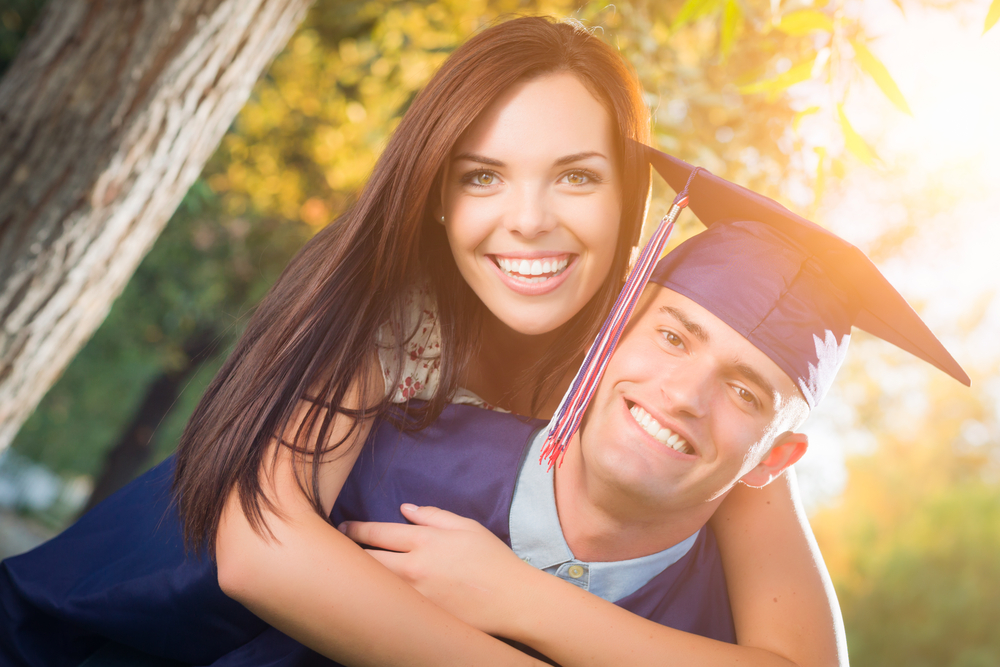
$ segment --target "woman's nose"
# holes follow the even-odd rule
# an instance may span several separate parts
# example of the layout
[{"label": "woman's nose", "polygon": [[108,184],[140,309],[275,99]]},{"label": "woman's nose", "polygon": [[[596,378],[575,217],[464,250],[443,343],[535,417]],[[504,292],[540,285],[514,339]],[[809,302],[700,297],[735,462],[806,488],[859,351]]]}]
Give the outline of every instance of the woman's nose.
[{"label": "woman's nose", "polygon": [[525,187],[518,194],[513,205],[505,217],[505,226],[507,230],[528,239],[534,238],[551,230],[555,225],[555,218],[544,193],[540,188],[530,187]]}]

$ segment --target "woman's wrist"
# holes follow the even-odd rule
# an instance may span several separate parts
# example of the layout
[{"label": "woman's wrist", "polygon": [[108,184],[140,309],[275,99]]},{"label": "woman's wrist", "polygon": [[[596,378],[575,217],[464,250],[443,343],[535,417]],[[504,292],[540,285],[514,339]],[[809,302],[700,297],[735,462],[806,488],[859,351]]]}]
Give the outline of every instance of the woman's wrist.
[{"label": "woman's wrist", "polygon": [[596,598],[573,585],[524,563],[524,571],[516,578],[516,582],[504,595],[504,607],[501,616],[504,624],[500,631],[501,636],[522,643],[544,653],[546,647],[552,642],[554,633],[560,633],[560,623],[575,610],[587,605],[588,601]]},{"label": "woman's wrist", "polygon": [[544,634],[540,629],[544,622],[552,595],[550,585],[560,583],[558,579],[520,560],[520,562],[503,583],[502,595],[497,595],[497,607],[496,619],[499,624],[491,633],[531,646],[538,640],[539,635]]}]

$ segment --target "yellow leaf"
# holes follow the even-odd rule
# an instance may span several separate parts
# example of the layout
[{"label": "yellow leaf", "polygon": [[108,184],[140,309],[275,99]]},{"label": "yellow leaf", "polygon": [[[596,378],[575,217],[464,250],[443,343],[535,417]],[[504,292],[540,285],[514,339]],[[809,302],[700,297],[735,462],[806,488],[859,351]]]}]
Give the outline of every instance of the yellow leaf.
[{"label": "yellow leaf", "polygon": [[836,179],[841,180],[845,178],[847,170],[843,160],[835,158],[831,160],[831,171]]},{"label": "yellow leaf", "polygon": [[817,146],[814,150],[818,157],[816,177],[814,184],[814,202],[818,204],[820,202],[825,191],[825,186],[826,174],[825,163],[827,159],[827,153],[825,148]]},{"label": "yellow leaf", "polygon": [[805,61],[794,66],[787,71],[775,77],[746,85],[739,88],[739,92],[743,94],[751,94],[763,92],[777,93],[793,85],[811,79],[815,57]]},{"label": "yellow leaf", "polygon": [[985,20],[983,34],[990,30],[1000,19],[1000,0],[993,0],[990,7]]},{"label": "yellow leaf", "polygon": [[[818,106],[811,106],[795,114],[793,122],[793,129],[798,130],[799,125],[802,119],[807,116],[817,113],[821,108]],[[818,151],[821,149],[815,149]]]},{"label": "yellow leaf", "polygon": [[673,28],[675,29],[687,23],[693,22],[699,18],[715,13],[722,5],[723,0],[687,0],[681,8],[674,22]]},{"label": "yellow leaf", "polygon": [[877,58],[860,42],[852,41],[851,43],[854,49],[858,65],[873,79],[885,95],[895,106],[908,115],[913,115],[905,98],[883,63]]},{"label": "yellow leaf", "polygon": [[741,26],[743,17],[741,8],[738,0],[727,0],[725,6],[720,35],[720,50],[724,58],[730,53],[735,40],[737,31]]},{"label": "yellow leaf", "polygon": [[844,136],[846,149],[865,164],[871,166],[878,160],[877,156],[875,152],[853,128],[847,118],[841,105],[838,105],[838,111],[842,132]]},{"label": "yellow leaf", "polygon": [[792,11],[782,17],[777,29],[790,35],[795,36],[805,35],[811,32],[819,30],[833,32],[833,20],[824,13],[813,10]]}]

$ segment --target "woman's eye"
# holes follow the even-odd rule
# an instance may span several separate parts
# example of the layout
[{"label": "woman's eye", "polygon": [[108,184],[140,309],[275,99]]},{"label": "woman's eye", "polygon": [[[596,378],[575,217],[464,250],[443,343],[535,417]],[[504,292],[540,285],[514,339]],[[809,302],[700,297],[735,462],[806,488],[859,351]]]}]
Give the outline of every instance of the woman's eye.
[{"label": "woman's eye", "polygon": [[468,174],[463,178],[463,182],[470,184],[477,187],[489,187],[496,184],[499,179],[496,174],[488,171],[476,171]]},{"label": "woman's eye", "polygon": [[562,177],[562,181],[572,186],[582,186],[600,182],[600,178],[595,174],[591,172],[583,170],[569,172]]}]

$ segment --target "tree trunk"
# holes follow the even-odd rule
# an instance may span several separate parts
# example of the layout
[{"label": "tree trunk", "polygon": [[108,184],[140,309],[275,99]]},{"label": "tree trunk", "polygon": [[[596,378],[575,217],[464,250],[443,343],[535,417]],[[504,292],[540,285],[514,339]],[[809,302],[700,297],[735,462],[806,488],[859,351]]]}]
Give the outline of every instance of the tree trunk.
[{"label": "tree trunk", "polygon": [[25,419],[99,324],[199,173],[250,93],[254,83],[291,36],[307,10],[311,0],[50,0],[34,30],[0,84],[0,451],[8,445]]},{"label": "tree trunk", "polygon": [[213,331],[197,331],[184,343],[183,350],[187,363],[182,367],[163,372],[147,388],[145,397],[134,414],[132,420],[123,430],[117,442],[108,452],[87,503],[80,514],[86,513],[90,509],[133,479],[144,470],[153,454],[153,441],[156,430],[172,409],[185,384],[210,357],[216,348],[219,338]]}]

